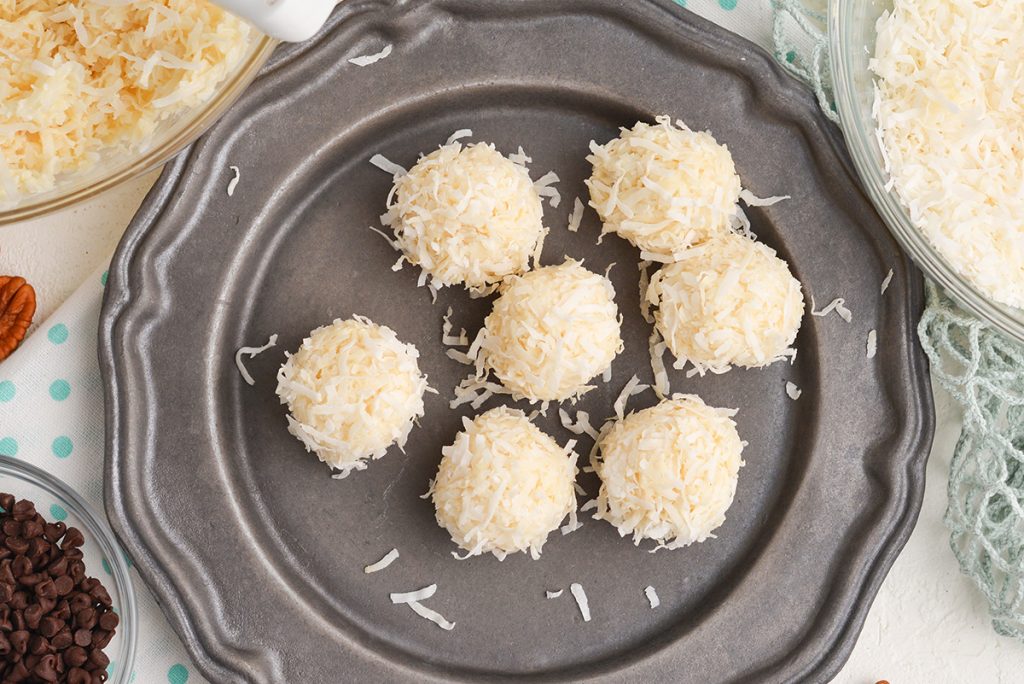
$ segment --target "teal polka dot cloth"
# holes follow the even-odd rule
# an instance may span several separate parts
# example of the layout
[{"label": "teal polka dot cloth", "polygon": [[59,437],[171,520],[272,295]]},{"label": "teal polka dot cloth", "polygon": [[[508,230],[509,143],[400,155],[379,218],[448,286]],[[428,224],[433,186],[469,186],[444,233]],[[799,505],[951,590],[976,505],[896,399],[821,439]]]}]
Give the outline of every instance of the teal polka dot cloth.
[{"label": "teal polka dot cloth", "polygon": [[[106,276],[105,271],[89,278],[48,320],[39,321],[21,347],[0,365],[0,456],[11,457],[37,465],[73,486],[100,514],[103,510],[103,460],[104,442],[102,381],[98,370],[96,342],[99,307]],[[149,592],[134,571],[130,570],[139,606],[137,661],[127,672],[115,655],[116,640],[107,653],[111,658],[109,683],[128,684],[132,681],[147,684],[204,684],[205,680],[195,668],[188,655]],[[71,525],[79,524],[59,501],[41,499],[34,491],[31,495],[47,518]],[[83,548],[91,574],[111,582],[112,565],[87,543]]]},{"label": "teal polka dot cloth", "polygon": [[[48,321],[38,321],[38,327],[15,354],[0,365],[0,454],[29,461],[49,471],[76,487],[98,510],[102,510],[103,416],[103,397],[96,352],[96,332],[101,296],[109,275],[105,269],[92,275]],[[139,603],[139,648],[135,665],[127,670],[122,663],[112,662],[110,669],[112,684],[202,684],[206,681],[196,669],[145,586],[131,570]],[[680,12],[693,12],[738,33],[771,52],[772,46],[771,2],[767,0],[675,0]],[[57,502],[43,503],[51,518],[74,523]],[[109,559],[97,559],[94,574],[107,577],[111,569]],[[794,32],[792,41],[799,47],[804,37]],[[806,0],[810,5],[820,0]]]}]

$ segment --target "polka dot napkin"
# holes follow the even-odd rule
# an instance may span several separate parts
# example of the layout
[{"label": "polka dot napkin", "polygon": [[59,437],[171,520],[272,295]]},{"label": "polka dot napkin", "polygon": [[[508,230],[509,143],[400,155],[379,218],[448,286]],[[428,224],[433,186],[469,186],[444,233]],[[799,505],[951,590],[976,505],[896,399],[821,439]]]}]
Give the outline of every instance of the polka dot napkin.
[{"label": "polka dot napkin", "polygon": [[[102,513],[104,441],[103,392],[97,361],[97,321],[106,272],[91,277],[0,366],[0,454],[27,461],[55,475],[75,488],[97,511]],[[133,568],[131,572],[139,602],[138,651],[133,670],[128,673],[128,681],[138,684],[196,684],[205,681],[195,670],[186,652],[149,592]],[[67,513],[54,504],[48,514],[55,519],[66,517]],[[105,562],[104,567],[91,570],[102,579],[110,571]],[[117,662],[112,664],[111,681],[118,681]]]},{"label": "polka dot napkin", "polygon": [[[81,286],[49,320],[45,321],[14,355],[0,365],[0,453],[29,461],[54,474],[76,488],[95,509],[102,511],[103,479],[103,395],[96,354],[98,314],[106,273],[97,273]],[[133,569],[140,610],[139,651],[129,681],[141,684],[196,684],[204,682],[150,594]],[[772,17],[770,0],[674,0],[677,4],[737,33],[771,51]]]}]

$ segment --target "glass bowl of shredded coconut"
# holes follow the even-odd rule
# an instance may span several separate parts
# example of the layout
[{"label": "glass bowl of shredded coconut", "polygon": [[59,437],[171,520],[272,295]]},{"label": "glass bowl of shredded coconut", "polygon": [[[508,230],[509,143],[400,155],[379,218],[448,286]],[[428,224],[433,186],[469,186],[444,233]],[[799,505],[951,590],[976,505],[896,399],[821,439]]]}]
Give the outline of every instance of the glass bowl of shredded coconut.
[{"label": "glass bowl of shredded coconut", "polygon": [[30,218],[77,202],[160,165],[201,134],[242,92],[269,56],[275,42],[207,0],[37,0],[33,2],[0,2],[0,224]]},{"label": "glass bowl of shredded coconut", "polygon": [[1024,342],[1024,58],[1018,37],[1024,33],[1024,3],[977,0],[837,0],[829,4],[829,48],[838,114],[853,160],[873,201],[895,236],[922,270],[951,294],[964,308]]}]

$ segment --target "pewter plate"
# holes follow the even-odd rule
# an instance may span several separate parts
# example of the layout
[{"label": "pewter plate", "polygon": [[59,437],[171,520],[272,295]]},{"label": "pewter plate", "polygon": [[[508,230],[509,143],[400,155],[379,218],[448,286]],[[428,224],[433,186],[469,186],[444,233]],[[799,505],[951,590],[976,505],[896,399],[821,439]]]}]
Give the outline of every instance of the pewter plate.
[{"label": "pewter plate", "polygon": [[[921,282],[860,190],[836,130],[820,116],[811,97],[756,48],[665,1],[611,0],[347,0],[315,45],[282,51],[225,118],[167,168],[129,228],[112,265],[101,323],[101,361],[107,386],[107,503],[111,521],[204,673],[215,682],[582,681],[748,682],[824,681],[836,672],[852,647],[874,594],[913,526],[922,496],[924,462],[933,432],[930,390],[913,330],[922,305]],[[749,212],[758,237],[782,254],[819,305],[844,296],[854,319],[806,317],[795,364],[693,379],[674,371],[673,390],[698,393],[712,405],[737,407],[740,434],[749,442],[735,503],[716,539],[682,550],[652,554],[619,537],[609,524],[587,519],[579,532],[551,537],[541,560],[477,558],[460,562],[422,493],[468,410],[448,411],[447,401],[466,368],[444,357],[441,315],[452,305],[456,325],[476,332],[490,303],[445,290],[434,305],[412,269],[391,271],[397,255],[370,229],[383,209],[391,179],[366,162],[377,151],[406,166],[461,127],[511,153],[521,144],[532,155],[535,177],[554,169],[564,201],[547,215],[546,264],[570,254],[602,272],[609,264],[625,326],[626,351],[615,361],[612,382],[587,395],[578,407],[603,417],[631,374],[650,381],[646,325],[638,315],[637,252],[615,237],[595,245],[599,225],[590,211],[577,235],[564,229],[574,196],[584,197],[588,142],[613,138],[618,127],[667,112],[729,144],[745,185],[759,196],[789,194],[793,199]],[[368,316],[420,347],[422,367],[442,394],[428,397],[427,414],[406,448],[339,482],[289,435],[275,393],[275,369],[310,329],[353,312]],[[388,600],[388,593],[434,583],[440,588],[428,604],[458,624],[449,634]],[[233,364],[235,349],[265,341],[280,333],[280,346],[248,363],[257,383],[247,387]],[[579,581],[590,597],[593,620],[584,624],[569,594],[547,601],[543,593]],[[395,546],[402,558],[385,572],[366,576],[361,569]],[[354,67],[346,59],[375,51],[394,43],[394,54],[369,68]],[[570,437],[552,412],[537,422],[562,442]],[[655,586],[663,604],[651,611],[642,591]],[[242,172],[235,194],[226,196],[231,164]],[[877,329],[879,354],[866,359],[866,338]],[[804,390],[796,402],[785,396],[786,380]],[[895,275],[884,297],[878,288],[890,267]],[[649,392],[634,399],[633,408],[654,403]]]}]

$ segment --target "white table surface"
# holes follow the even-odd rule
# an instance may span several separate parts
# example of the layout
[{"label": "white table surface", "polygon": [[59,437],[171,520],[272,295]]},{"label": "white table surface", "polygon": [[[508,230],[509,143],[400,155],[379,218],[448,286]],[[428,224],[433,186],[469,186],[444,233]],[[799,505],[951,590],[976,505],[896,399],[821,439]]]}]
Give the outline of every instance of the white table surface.
[{"label": "white table surface", "polygon": [[[884,584],[872,607],[853,655],[835,682],[869,684],[885,678],[894,684],[927,684],[966,682],[981,684],[1024,681],[1024,644],[996,635],[990,625],[985,602],[970,580],[962,575],[950,550],[942,517],[945,509],[948,466],[960,427],[960,413],[947,395],[936,390],[937,426],[934,448],[928,466],[924,506],[915,531]],[[71,210],[19,225],[0,227],[0,274],[24,275],[37,289],[39,308],[36,321],[41,323],[84,279],[110,257],[118,239],[150,185],[156,180],[152,173]]]}]

